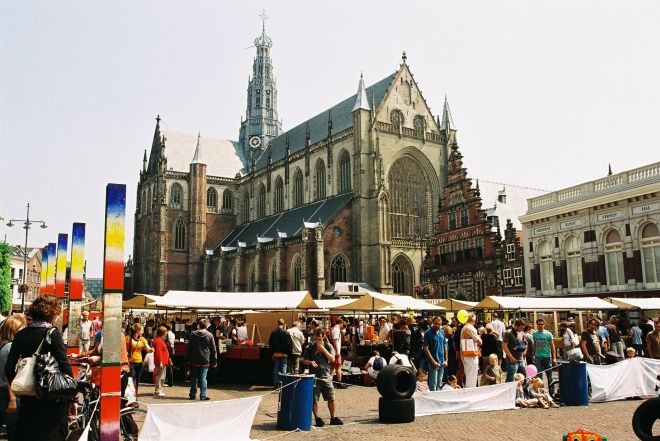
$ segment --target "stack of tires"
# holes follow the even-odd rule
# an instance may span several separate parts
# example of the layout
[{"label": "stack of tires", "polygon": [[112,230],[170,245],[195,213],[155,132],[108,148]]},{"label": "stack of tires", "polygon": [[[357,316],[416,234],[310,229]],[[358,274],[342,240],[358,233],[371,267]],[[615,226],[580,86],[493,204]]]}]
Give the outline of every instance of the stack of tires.
[{"label": "stack of tires", "polygon": [[376,379],[377,388],[381,396],[379,399],[379,420],[383,423],[406,423],[413,422],[415,418],[415,405],[412,396],[416,388],[416,378],[412,368],[394,364],[386,366],[380,370]]}]

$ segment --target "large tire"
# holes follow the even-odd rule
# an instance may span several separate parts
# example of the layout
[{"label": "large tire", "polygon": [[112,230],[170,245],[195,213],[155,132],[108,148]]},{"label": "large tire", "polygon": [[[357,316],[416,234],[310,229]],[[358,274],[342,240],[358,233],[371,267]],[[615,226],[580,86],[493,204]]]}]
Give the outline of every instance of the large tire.
[{"label": "large tire", "polygon": [[411,368],[398,365],[389,365],[384,367],[380,370],[376,379],[376,383],[378,391],[384,398],[397,400],[410,398],[416,390],[416,378]]},{"label": "large tire", "polygon": [[[638,438],[643,441],[660,441],[660,435],[653,436],[653,426],[660,417],[660,397],[644,401],[636,410],[633,415],[632,422],[633,429]],[[658,432],[658,428],[656,428],[656,433]]]},{"label": "large tire", "polygon": [[398,399],[388,399],[381,397],[379,399],[379,422],[393,424],[414,422],[415,417],[415,402],[414,398]]}]

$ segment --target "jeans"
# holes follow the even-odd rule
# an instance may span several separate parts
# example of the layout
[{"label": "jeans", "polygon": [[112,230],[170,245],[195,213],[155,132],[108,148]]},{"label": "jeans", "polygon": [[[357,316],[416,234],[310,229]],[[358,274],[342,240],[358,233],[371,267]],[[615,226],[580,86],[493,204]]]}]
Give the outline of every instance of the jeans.
[{"label": "jeans", "polygon": [[429,367],[428,372],[428,385],[430,391],[435,391],[440,390],[442,384],[442,380],[444,371],[445,370],[441,362],[439,367],[435,367],[429,363],[428,366]]},{"label": "jeans", "polygon": [[196,398],[198,383],[200,388],[200,399],[206,398],[207,388],[207,376],[209,368],[200,366],[191,366],[190,376],[191,384],[189,396],[192,399]]},{"label": "jeans", "polygon": [[274,357],[273,360],[273,383],[276,388],[279,382],[279,373],[286,374],[287,372],[287,357]]},{"label": "jeans", "polygon": [[0,417],[4,422],[6,427],[8,439],[10,441],[16,440],[16,434],[15,434],[17,425],[19,412],[20,408],[20,397],[16,397],[17,405],[16,412],[10,415],[6,411],[9,401],[9,396],[5,387],[4,389],[0,390]]},{"label": "jeans", "polygon": [[505,362],[506,372],[506,382],[513,382],[514,380],[514,376],[519,370],[521,365],[521,361],[511,362],[508,358]]},{"label": "jeans", "polygon": [[143,367],[142,363],[130,363],[130,375],[133,379],[135,384],[134,383],[136,395],[136,397],[138,392],[138,388],[140,381],[143,368]]},{"label": "jeans", "polygon": [[288,359],[288,363],[287,368],[288,372],[292,374],[298,374],[299,370],[300,360],[300,354],[291,354]]},{"label": "jeans", "polygon": [[[551,358],[549,357],[539,357],[537,356],[535,360],[535,365],[538,372],[542,372],[542,371],[546,370],[545,375],[546,373],[548,385],[552,382],[552,378],[553,378]],[[541,378],[541,374],[538,374],[539,378]]]},{"label": "jeans", "polygon": [[477,387],[478,367],[479,361],[479,357],[475,356],[467,356],[463,358],[463,365],[465,376],[465,388],[472,388]]}]

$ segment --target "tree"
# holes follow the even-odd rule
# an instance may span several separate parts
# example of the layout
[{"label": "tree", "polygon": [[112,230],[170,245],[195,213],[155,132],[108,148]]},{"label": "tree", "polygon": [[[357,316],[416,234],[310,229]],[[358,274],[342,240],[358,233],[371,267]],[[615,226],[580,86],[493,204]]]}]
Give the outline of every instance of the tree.
[{"label": "tree", "polygon": [[11,311],[12,307],[11,276],[11,248],[9,244],[2,242],[0,245],[0,312]]}]

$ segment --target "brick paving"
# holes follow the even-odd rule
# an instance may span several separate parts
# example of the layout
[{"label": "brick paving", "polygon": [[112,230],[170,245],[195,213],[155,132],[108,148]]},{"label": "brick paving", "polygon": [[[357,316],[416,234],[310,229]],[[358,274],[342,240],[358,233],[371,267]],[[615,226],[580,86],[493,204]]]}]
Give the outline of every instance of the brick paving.
[{"label": "brick paving", "polygon": [[[519,440],[523,441],[559,441],[567,431],[582,428],[592,430],[607,437],[609,441],[633,441],[637,439],[631,427],[632,414],[641,401],[632,400],[595,404],[585,407],[564,407],[557,409],[531,409],[428,416],[417,418],[413,423],[397,425],[385,425],[378,422],[378,393],[375,387],[368,388],[353,386],[345,390],[336,390],[338,414],[346,424],[342,427],[327,426],[321,429],[314,428],[309,432],[287,434],[276,429],[277,405],[277,393],[272,393],[264,397],[255,419],[251,434],[252,438],[264,440],[279,435],[278,440],[361,440],[373,439],[376,432],[378,441],[395,439],[434,440],[467,439],[497,441]],[[165,389],[166,398],[152,397],[153,385],[140,384],[141,402],[149,403],[191,403],[187,398],[188,388],[181,385]],[[260,387],[223,386],[209,388],[208,394],[212,401],[266,394],[268,389]],[[322,401],[320,409],[325,421],[329,419],[327,409]]]}]

